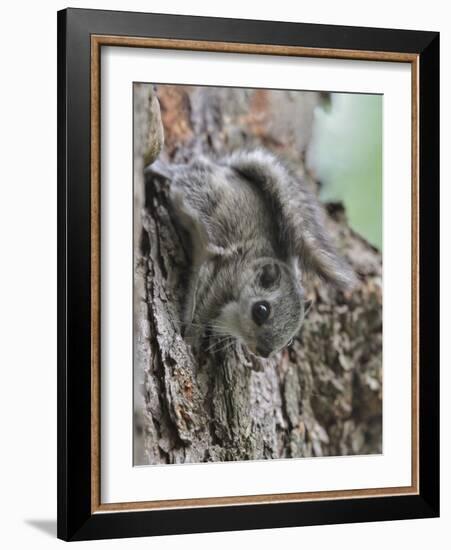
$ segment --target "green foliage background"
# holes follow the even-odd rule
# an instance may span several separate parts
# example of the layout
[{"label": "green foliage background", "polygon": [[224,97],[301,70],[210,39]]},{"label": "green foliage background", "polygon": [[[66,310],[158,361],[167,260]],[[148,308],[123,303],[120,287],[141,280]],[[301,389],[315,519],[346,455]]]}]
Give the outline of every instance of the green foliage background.
[{"label": "green foliage background", "polygon": [[351,226],[377,248],[382,249],[382,122],[383,95],[332,93],[329,101],[316,111],[310,155],[310,162],[317,177],[322,182],[321,199],[325,201],[342,201],[345,205],[348,218]]}]

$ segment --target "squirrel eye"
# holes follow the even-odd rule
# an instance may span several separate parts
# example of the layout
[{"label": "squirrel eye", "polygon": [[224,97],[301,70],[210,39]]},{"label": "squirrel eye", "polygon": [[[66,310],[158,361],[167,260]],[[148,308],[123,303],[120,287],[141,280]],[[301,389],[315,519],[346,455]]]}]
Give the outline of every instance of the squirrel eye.
[{"label": "squirrel eye", "polygon": [[268,318],[270,314],[270,305],[265,300],[260,302],[256,302],[252,307],[252,317],[254,321],[257,325],[262,325]]},{"label": "squirrel eye", "polygon": [[294,340],[293,339],[292,337],[287,344],[286,348],[287,347],[291,347],[292,345]]}]

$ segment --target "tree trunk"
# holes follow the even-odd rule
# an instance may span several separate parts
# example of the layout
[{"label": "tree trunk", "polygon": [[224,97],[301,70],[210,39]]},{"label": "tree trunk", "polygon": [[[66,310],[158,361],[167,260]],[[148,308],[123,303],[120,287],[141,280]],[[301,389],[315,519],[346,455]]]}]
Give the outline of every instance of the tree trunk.
[{"label": "tree trunk", "polygon": [[[135,355],[134,359],[135,393],[135,464],[188,463],[196,462],[380,453],[382,444],[382,318],[381,255],[348,227],[342,204],[326,204],[328,228],[338,247],[359,275],[362,283],[348,296],[314,280],[306,282],[308,297],[314,302],[292,347],[270,360],[251,359],[239,350],[206,353],[195,358],[181,335],[180,314],[186,292],[190,260],[179,228],[168,203],[168,184],[150,179],[144,182],[143,167],[153,161],[161,147],[161,124],[151,85],[134,85],[135,115]],[[161,155],[174,162],[186,162],[199,154],[220,155],[242,147],[264,146],[283,156],[317,192],[319,185],[305,169],[304,158],[310,139],[314,109],[324,99],[320,93],[260,90],[158,86],[157,93],[161,107],[165,144]]]}]

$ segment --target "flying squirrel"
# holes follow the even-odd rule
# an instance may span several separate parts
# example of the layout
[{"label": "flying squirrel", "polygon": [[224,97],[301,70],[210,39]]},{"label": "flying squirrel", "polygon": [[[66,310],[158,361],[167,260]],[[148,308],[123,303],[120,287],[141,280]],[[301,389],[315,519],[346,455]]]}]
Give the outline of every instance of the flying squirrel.
[{"label": "flying squirrel", "polygon": [[356,281],[354,272],[335,250],[324,228],[321,209],[317,199],[306,187],[274,154],[262,149],[248,151],[238,151],[218,160],[201,157],[185,165],[170,165],[158,160],[147,168],[145,172],[170,180],[169,196],[177,221],[190,235],[192,268],[184,311],[185,339],[196,349],[207,331],[215,337],[235,339],[258,357],[268,357],[289,345],[300,329],[305,315],[305,295],[301,281],[305,273],[313,273],[338,289],[345,290],[352,288]]}]

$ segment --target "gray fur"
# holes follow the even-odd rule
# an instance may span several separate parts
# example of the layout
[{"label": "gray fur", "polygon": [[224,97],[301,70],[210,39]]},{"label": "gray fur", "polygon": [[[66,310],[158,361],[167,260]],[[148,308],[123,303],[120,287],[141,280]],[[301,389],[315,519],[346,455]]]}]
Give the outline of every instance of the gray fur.
[{"label": "gray fur", "polygon": [[[190,233],[192,248],[192,271],[185,309],[186,337],[196,346],[207,329],[218,336],[229,336],[235,338],[255,354],[266,356],[283,348],[299,332],[304,316],[304,300],[299,271],[311,271],[343,290],[354,282],[355,276],[345,262],[338,257],[324,232],[316,199],[283,165],[273,154],[260,150],[236,153],[218,162],[203,158],[182,166],[156,164],[147,169],[152,173],[171,180],[170,197],[179,222]],[[257,324],[252,317],[252,305],[262,301],[269,305],[270,314],[263,324]]]}]

